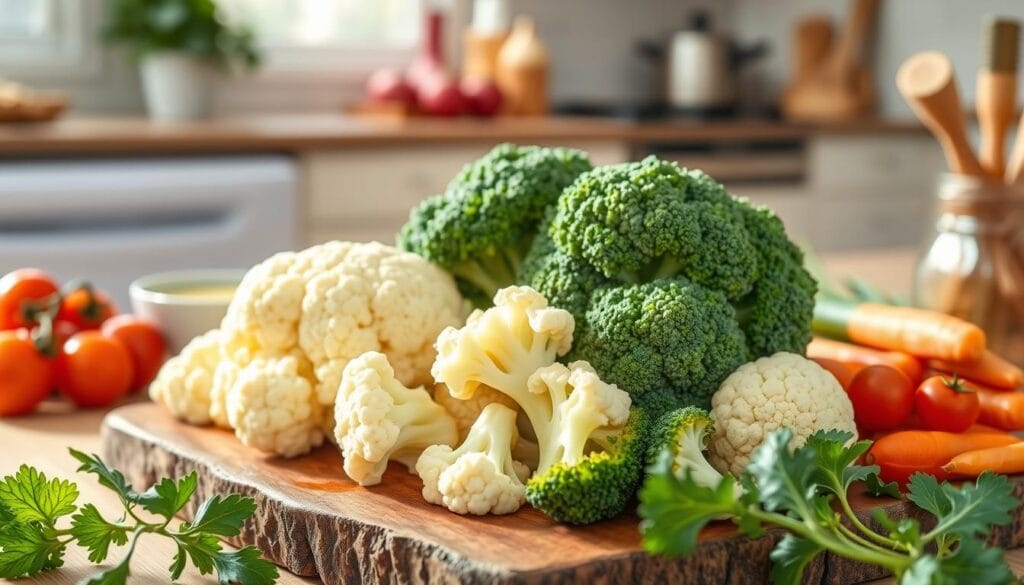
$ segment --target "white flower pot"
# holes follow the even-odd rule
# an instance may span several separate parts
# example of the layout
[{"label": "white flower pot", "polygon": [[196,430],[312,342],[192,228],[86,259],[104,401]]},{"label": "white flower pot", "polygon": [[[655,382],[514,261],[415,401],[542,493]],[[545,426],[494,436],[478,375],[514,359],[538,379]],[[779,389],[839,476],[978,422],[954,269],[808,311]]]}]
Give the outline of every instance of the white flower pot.
[{"label": "white flower pot", "polygon": [[210,64],[185,54],[172,52],[162,52],[148,55],[141,60],[140,69],[146,104],[150,118],[159,121],[183,121],[204,119],[210,115],[213,85],[215,74]]}]

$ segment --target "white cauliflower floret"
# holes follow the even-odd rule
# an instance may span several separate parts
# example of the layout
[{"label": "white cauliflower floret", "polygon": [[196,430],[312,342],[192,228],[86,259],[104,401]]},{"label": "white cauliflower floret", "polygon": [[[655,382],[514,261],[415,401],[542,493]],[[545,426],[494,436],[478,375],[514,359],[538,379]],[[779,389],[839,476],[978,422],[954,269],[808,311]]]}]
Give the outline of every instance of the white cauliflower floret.
[{"label": "white cauliflower floret", "polygon": [[194,425],[203,425],[211,423],[211,393],[214,383],[214,372],[220,360],[220,334],[218,330],[213,330],[191,340],[179,355],[167,360],[148,389],[152,400],[163,405],[177,418]]},{"label": "white cauliflower floret", "polygon": [[433,342],[444,328],[461,323],[463,301],[450,275],[420,257],[376,242],[353,245],[344,260],[310,279],[306,287],[298,329],[300,346],[314,365],[318,381],[317,394],[322,405],[333,405],[345,366],[349,361],[368,351],[377,351],[386,355],[398,378],[406,386],[431,384],[429,369],[434,357]]},{"label": "white cauliflower floret", "polygon": [[429,393],[422,387],[408,388],[396,379],[395,372],[385,355],[377,352],[367,352],[347,363],[344,370],[335,406],[335,437],[344,457],[344,470],[349,477],[364,486],[379,484],[390,459],[398,461],[414,471],[416,462],[423,450],[432,445],[454,445],[458,439],[455,421],[444,409],[433,401]]},{"label": "white cauliflower floret", "polygon": [[458,514],[506,514],[514,512],[521,507],[525,499],[524,483],[529,475],[529,468],[513,459],[511,451],[516,438],[516,412],[498,403],[493,403],[485,407],[477,421],[471,428],[465,441],[456,449],[443,445],[431,446],[422,453],[415,467],[424,484],[422,493],[425,500],[436,505],[441,505]]},{"label": "white cauliflower floret", "polygon": [[743,365],[725,379],[712,398],[712,416],[715,421],[716,432],[709,446],[709,459],[716,468],[739,476],[746,466],[754,449],[759,446],[771,431],[784,427],[792,428],[794,436],[791,446],[795,448],[803,445],[807,437],[817,431],[835,429],[857,433],[852,405],[847,395],[834,377],[816,363],[796,354],[781,352]]},{"label": "white cauliflower floret", "polygon": [[355,244],[347,242],[329,242],[297,252],[284,252],[276,254],[250,269],[241,282],[229,306],[221,327],[226,335],[227,354],[233,354],[239,349],[233,346],[255,344],[264,351],[286,353],[298,344],[298,327],[307,284],[313,277],[343,261]]},{"label": "white cauliflower floret", "polygon": [[503,394],[493,389],[483,386],[476,389],[471,398],[467,399],[458,399],[451,396],[446,385],[442,384],[436,384],[433,396],[435,401],[444,408],[455,420],[460,440],[464,440],[473,424],[487,405],[496,402],[513,409],[517,408],[515,401]]},{"label": "white cauliflower floret", "polygon": [[320,419],[319,406],[316,400],[308,364],[301,355],[287,355],[273,358],[257,357],[239,371],[226,399],[228,421],[239,439],[248,446],[287,457],[305,454],[322,443],[323,437],[319,424]]}]

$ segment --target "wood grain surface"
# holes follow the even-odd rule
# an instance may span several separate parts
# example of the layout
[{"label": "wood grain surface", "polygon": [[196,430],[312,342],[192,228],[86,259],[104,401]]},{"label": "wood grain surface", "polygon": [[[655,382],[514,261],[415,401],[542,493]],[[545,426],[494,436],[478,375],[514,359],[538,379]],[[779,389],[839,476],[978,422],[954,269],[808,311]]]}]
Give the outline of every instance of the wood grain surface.
[{"label": "wood grain surface", "polygon": [[[103,452],[109,462],[122,470],[138,488],[166,475],[177,476],[196,470],[200,475],[201,497],[217,492],[239,492],[257,499],[258,512],[237,543],[256,544],[272,559],[298,575],[319,577],[329,585],[345,583],[495,583],[550,584],[573,583],[766,583],[770,563],[768,555],[779,533],[754,541],[738,535],[731,523],[712,524],[704,533],[699,553],[678,561],[652,557],[641,550],[636,517],[631,514],[591,526],[574,528],[558,525],[528,507],[506,517],[462,517],[426,503],[420,496],[420,481],[399,466],[391,465],[381,485],[363,489],[343,476],[340,457],[332,446],[325,446],[310,455],[292,460],[274,459],[244,447],[231,434],[219,430],[191,427],[172,420],[158,405],[138,404],[117,409],[106,418],[102,432]],[[884,576],[879,569],[824,555],[808,572],[808,583],[855,584]],[[884,506],[894,518],[920,512],[905,502],[872,499],[855,493],[853,503],[865,522],[874,506]],[[1019,521],[993,535],[993,542],[1005,547],[1024,542],[1024,532]],[[1018,497],[1024,492],[1024,485],[1018,485]]]}]

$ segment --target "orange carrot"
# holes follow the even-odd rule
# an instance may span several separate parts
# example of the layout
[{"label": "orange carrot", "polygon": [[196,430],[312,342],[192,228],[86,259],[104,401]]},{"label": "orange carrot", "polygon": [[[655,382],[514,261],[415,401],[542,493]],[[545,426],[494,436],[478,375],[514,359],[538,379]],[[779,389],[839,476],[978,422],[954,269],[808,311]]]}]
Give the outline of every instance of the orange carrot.
[{"label": "orange carrot", "polygon": [[917,356],[961,362],[980,359],[985,350],[986,338],[981,328],[960,318],[929,310],[872,303],[859,304],[831,299],[821,299],[816,301],[813,327],[816,332],[849,340],[855,343],[887,350],[902,351]]},{"label": "orange carrot", "polygon": [[1015,474],[1024,472],[1024,443],[1015,443],[1009,445],[969,451],[960,454],[954,457],[946,464],[942,466],[943,470],[953,475],[967,477],[975,477],[986,471],[991,471],[1002,474]]},{"label": "orange carrot", "polygon": [[848,390],[851,382],[856,373],[863,366],[855,365],[851,366],[846,363],[830,358],[820,357],[810,358],[834,376],[840,384],[844,390]]},{"label": "orange carrot", "polygon": [[934,475],[942,480],[943,471],[942,467],[958,455],[965,452],[1003,446],[1020,442],[1017,437],[1004,433],[953,433],[938,431],[927,431],[911,430],[892,433],[876,441],[866,456],[866,461],[870,464],[878,464],[881,469],[881,477],[886,481],[897,481],[904,482],[915,471],[920,471]]},{"label": "orange carrot", "polygon": [[915,386],[920,383],[923,377],[923,367],[920,361],[912,356],[902,352],[884,351],[863,347],[848,343],[817,337],[812,340],[807,349],[807,356],[813,359],[823,358],[835,360],[848,364],[873,365],[887,365],[895,368],[907,375]]},{"label": "orange carrot", "polygon": [[973,384],[968,385],[977,392],[980,405],[978,421],[984,424],[1006,431],[1015,431],[1024,430],[1024,393],[1009,391],[996,391]]},{"label": "orange carrot", "polygon": [[1014,389],[1024,385],[1024,370],[990,351],[986,351],[979,360],[972,362],[954,362],[935,360],[928,362],[931,367],[944,372],[958,374],[962,377],[1000,389]]}]

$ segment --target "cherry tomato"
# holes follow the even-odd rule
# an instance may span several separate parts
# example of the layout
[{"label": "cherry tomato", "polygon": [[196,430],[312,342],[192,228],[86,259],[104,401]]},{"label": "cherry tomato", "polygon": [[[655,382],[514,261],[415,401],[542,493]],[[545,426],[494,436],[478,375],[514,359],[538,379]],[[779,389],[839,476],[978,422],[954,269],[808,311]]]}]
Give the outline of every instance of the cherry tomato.
[{"label": "cherry tomato", "polygon": [[834,376],[843,388],[848,390],[856,371],[846,364],[837,360],[826,358],[812,358],[815,362]]},{"label": "cherry tomato", "polygon": [[104,336],[98,331],[83,331],[74,335],[65,343],[63,353],[58,360],[57,376],[59,390],[77,404],[84,407],[101,407],[110,405],[125,396],[130,390],[134,374],[131,355],[126,347],[118,340]]},{"label": "cherry tomato", "polygon": [[49,394],[53,386],[54,378],[52,363],[38,352],[25,329],[0,332],[0,417],[15,416],[31,413]]},{"label": "cherry tomato", "polygon": [[853,406],[857,425],[861,429],[867,432],[878,431],[897,428],[906,422],[914,408],[914,388],[908,377],[897,369],[883,365],[873,365],[865,368],[856,374],[850,384],[848,394]]},{"label": "cherry tomato", "polygon": [[137,390],[146,386],[154,379],[164,360],[166,348],[164,339],[156,325],[149,321],[133,315],[118,315],[104,322],[101,330],[103,335],[119,340],[128,350],[132,358],[134,374],[132,389]]},{"label": "cherry tomato", "polygon": [[99,329],[103,322],[118,313],[116,307],[110,298],[102,291],[86,287],[81,287],[67,294],[64,298],[57,316],[57,320],[69,322],[81,331]]},{"label": "cherry tomato", "polygon": [[0,330],[32,326],[32,322],[25,318],[23,311],[25,301],[40,301],[58,292],[58,288],[53,278],[47,273],[41,270],[28,268],[13,271],[0,278]]},{"label": "cherry tomato", "polygon": [[955,377],[932,376],[920,384],[915,395],[916,409],[925,428],[950,432],[963,432],[977,421],[980,411],[978,394]]}]

